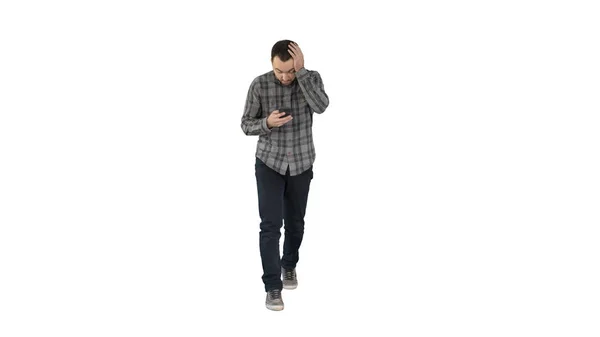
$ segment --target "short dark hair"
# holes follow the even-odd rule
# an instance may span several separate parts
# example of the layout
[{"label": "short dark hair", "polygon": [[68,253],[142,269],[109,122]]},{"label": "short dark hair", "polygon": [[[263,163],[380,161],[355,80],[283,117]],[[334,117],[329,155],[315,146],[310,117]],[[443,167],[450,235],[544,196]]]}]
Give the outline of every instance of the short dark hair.
[{"label": "short dark hair", "polygon": [[271,60],[272,62],[276,55],[277,56],[279,57],[281,61],[285,62],[292,58],[288,50],[289,46],[290,43],[294,43],[293,41],[289,40],[282,40],[277,42],[276,42],[272,48],[271,55]]}]

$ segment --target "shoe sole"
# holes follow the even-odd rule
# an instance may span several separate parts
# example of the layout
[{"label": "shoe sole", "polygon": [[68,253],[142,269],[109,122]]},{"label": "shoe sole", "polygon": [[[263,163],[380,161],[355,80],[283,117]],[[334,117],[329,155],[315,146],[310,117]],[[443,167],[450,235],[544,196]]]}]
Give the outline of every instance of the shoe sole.
[{"label": "shoe sole", "polygon": [[297,284],[295,285],[285,285],[284,283],[283,288],[287,290],[292,290],[297,288]]},{"label": "shoe sole", "polygon": [[267,309],[274,311],[282,311],[284,308],[284,306],[272,306],[266,305]]}]

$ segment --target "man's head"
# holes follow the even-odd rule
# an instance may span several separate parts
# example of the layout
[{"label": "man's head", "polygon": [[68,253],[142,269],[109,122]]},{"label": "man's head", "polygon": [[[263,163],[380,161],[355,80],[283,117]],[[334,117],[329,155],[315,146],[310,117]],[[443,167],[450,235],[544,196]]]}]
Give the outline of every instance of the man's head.
[{"label": "man's head", "polygon": [[294,41],[286,40],[281,40],[274,44],[271,54],[271,60],[273,68],[274,73],[278,80],[284,85],[290,85],[295,78],[295,74],[294,63],[293,59],[288,50],[290,42],[291,44]]}]

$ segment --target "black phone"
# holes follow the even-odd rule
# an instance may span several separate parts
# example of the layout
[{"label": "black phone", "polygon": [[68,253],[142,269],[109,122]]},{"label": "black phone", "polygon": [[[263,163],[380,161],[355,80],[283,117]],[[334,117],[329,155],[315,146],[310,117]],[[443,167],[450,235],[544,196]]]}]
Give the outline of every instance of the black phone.
[{"label": "black phone", "polygon": [[282,118],[286,117],[290,115],[289,110],[290,112],[290,108],[278,108],[279,112],[284,112],[284,116],[283,114],[280,118]]}]

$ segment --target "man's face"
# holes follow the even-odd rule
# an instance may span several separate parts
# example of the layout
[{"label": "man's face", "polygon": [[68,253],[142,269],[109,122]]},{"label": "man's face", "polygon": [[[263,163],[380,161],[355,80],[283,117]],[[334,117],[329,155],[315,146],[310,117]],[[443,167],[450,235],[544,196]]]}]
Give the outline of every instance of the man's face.
[{"label": "man's face", "polygon": [[281,83],[286,86],[291,84],[295,78],[295,74],[293,58],[290,58],[288,61],[284,62],[277,56],[275,56],[272,62],[274,74]]}]

